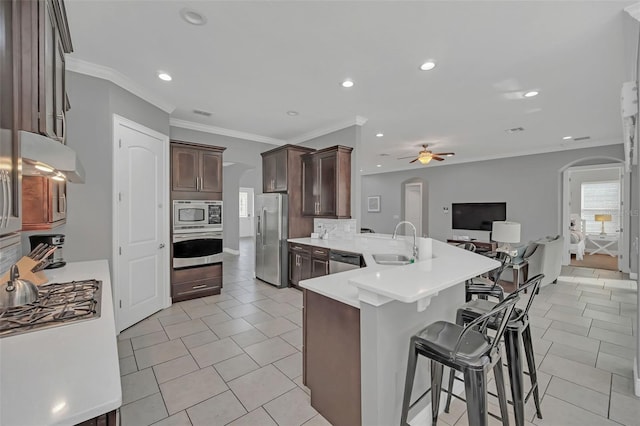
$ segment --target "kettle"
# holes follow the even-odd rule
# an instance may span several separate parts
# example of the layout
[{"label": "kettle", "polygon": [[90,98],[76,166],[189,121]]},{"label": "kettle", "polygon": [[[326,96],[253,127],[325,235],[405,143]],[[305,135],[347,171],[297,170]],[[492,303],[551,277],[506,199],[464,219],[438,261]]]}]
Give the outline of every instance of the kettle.
[{"label": "kettle", "polygon": [[10,280],[7,282],[0,285],[0,308],[5,308],[24,305],[34,302],[38,296],[38,288],[31,282],[27,280],[23,280],[19,279],[19,273],[18,266],[14,264],[11,266],[10,273]]}]

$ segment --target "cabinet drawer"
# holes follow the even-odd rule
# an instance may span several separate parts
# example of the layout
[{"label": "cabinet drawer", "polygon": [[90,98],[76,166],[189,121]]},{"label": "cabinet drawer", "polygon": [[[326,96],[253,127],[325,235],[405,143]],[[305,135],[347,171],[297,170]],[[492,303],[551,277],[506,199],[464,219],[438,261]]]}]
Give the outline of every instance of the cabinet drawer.
[{"label": "cabinet drawer", "polygon": [[215,278],[222,277],[222,264],[215,264],[215,265],[183,269],[173,270],[173,277],[172,284],[191,283],[189,282],[207,280]]},{"label": "cabinet drawer", "polygon": [[318,247],[313,246],[312,245],[311,250],[312,257],[320,259],[328,259],[329,257],[329,249]]},{"label": "cabinet drawer", "polygon": [[197,297],[201,295],[208,294],[215,290],[219,292],[222,282],[222,276],[208,279],[195,281],[187,283],[176,284],[172,285],[172,299],[187,297]]},{"label": "cabinet drawer", "polygon": [[299,253],[304,253],[311,254],[311,248],[310,246],[302,245],[303,244],[290,243],[289,246],[289,250]]}]

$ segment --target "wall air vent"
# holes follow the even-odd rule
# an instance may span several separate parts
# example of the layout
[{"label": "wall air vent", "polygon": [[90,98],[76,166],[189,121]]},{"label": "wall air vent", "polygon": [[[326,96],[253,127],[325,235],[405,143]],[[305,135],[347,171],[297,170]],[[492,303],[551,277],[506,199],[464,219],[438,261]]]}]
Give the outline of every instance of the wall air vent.
[{"label": "wall air vent", "polygon": [[575,141],[585,141],[590,139],[590,136],[582,136],[584,137],[578,137],[572,139]]},{"label": "wall air vent", "polygon": [[195,114],[207,117],[211,117],[213,113],[205,111],[201,110],[194,109],[193,112]]}]

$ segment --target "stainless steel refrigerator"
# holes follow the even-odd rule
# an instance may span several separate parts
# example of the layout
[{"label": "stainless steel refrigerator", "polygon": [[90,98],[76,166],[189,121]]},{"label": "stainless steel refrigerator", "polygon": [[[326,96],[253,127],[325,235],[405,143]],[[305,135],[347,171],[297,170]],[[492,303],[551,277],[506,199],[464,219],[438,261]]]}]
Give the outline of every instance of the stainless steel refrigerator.
[{"label": "stainless steel refrigerator", "polygon": [[287,194],[262,194],[255,197],[255,216],[256,220],[255,245],[256,250],[255,269],[256,278],[278,287],[288,287],[288,263],[287,248],[288,226],[287,216],[288,206]]}]

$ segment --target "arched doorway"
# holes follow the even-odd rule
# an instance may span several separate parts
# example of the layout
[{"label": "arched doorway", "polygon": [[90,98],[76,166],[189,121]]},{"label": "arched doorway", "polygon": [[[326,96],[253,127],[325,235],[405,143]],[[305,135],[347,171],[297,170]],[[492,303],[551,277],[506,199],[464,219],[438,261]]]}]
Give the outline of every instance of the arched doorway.
[{"label": "arched doorway", "polygon": [[[560,177],[559,210],[560,224],[560,232],[564,237],[563,265],[569,265],[571,261],[571,254],[579,251],[576,234],[571,228],[571,218],[573,214],[575,225],[573,229],[583,233],[582,250],[596,254],[604,254],[617,258],[617,270],[628,273],[630,271],[629,242],[630,219],[627,213],[630,200],[630,174],[625,171],[623,160],[611,157],[588,157],[571,162],[559,169]],[[588,222],[589,215],[587,203],[584,197],[585,191],[590,188],[607,182],[618,185],[619,195],[619,208],[607,224],[607,232],[600,235],[600,228],[596,229],[592,219]]]}]

